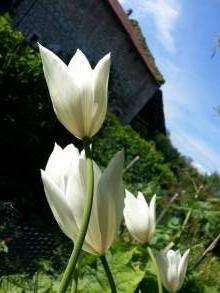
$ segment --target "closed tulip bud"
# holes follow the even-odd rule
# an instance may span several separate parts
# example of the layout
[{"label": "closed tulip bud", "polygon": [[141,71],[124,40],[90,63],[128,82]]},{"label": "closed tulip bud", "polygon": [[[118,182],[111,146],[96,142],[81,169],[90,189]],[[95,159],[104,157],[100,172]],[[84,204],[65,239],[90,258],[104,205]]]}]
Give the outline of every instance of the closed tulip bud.
[{"label": "closed tulip bud", "polygon": [[189,255],[190,250],[188,249],[184,254],[182,257],[179,251],[168,250],[167,252],[161,252],[156,254],[156,259],[158,266],[163,285],[170,292],[176,292],[182,287],[184,280],[187,268]]},{"label": "closed tulip bud", "polygon": [[[77,149],[71,144],[63,149],[56,144],[52,153],[49,158],[45,171],[41,170],[42,179],[46,196],[54,216],[60,227],[67,236],[74,241],[77,239],[82,221],[85,201],[86,181],[86,160],[84,152],[79,153]],[[89,224],[85,240],[83,246],[84,250],[96,255],[104,255],[111,245],[120,225],[123,216],[124,200],[124,191],[122,179],[122,175],[124,156],[123,151],[117,153],[106,168],[102,173],[97,164],[93,161],[94,177],[94,193],[92,210]]]},{"label": "closed tulip bud", "polygon": [[144,243],[149,242],[155,230],[155,213],[156,195],[153,195],[149,207],[142,193],[138,192],[137,198],[127,190],[126,191],[124,214],[125,223],[130,234],[140,243]]},{"label": "closed tulip bud", "polygon": [[85,55],[78,49],[75,54],[67,65],[57,56],[51,51],[39,44],[39,47],[43,65],[43,69],[53,106],[56,115],[58,119],[64,126],[67,130],[80,139],[93,136],[98,132],[102,125],[106,115],[107,107],[107,92],[110,67],[110,54],[108,54],[100,60],[94,69],[92,69]]}]

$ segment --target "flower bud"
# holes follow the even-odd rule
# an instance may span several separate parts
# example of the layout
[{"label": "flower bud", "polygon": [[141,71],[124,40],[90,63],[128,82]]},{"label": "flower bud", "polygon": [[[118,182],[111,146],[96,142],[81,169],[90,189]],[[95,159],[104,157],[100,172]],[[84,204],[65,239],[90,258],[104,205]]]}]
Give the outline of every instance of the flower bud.
[{"label": "flower bud", "polygon": [[149,207],[142,193],[138,192],[137,199],[133,194],[126,190],[125,204],[124,213],[125,223],[129,232],[138,242],[142,243],[149,242],[155,230],[155,213],[156,195],[153,195]]},{"label": "flower bud", "polygon": [[161,252],[156,254],[156,259],[160,274],[164,287],[170,292],[176,292],[182,287],[184,280],[187,268],[189,255],[190,250],[188,249],[184,254],[182,257],[179,251],[168,250],[167,252]]}]

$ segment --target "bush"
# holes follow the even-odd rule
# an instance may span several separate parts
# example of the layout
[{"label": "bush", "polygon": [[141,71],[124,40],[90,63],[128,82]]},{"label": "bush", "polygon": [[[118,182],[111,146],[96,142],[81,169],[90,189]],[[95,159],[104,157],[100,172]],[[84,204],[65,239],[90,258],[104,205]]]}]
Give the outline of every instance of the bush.
[{"label": "bush", "polygon": [[133,187],[138,184],[142,184],[144,188],[149,182],[153,182],[157,185],[161,185],[162,187],[166,187],[173,182],[175,182],[175,177],[174,175],[164,160],[163,154],[155,149],[155,144],[151,141],[146,141],[139,136],[130,126],[123,126],[113,114],[109,114],[102,129],[94,143],[94,158],[101,163],[104,167],[114,154],[121,149],[125,150],[126,166],[137,156],[139,156],[139,160],[125,173],[125,179],[127,183],[133,184]]},{"label": "bush", "polygon": [[0,85],[1,89],[0,110],[0,151],[2,155],[1,159],[0,174],[0,198],[14,200],[25,215],[30,207],[36,208],[37,205],[46,206],[40,178],[40,168],[44,167],[54,144],[54,137],[60,144],[64,144],[72,138],[57,121],[53,112],[49,96],[43,74],[41,62],[39,54],[27,44],[23,36],[19,32],[12,30],[8,17],[0,16]]}]

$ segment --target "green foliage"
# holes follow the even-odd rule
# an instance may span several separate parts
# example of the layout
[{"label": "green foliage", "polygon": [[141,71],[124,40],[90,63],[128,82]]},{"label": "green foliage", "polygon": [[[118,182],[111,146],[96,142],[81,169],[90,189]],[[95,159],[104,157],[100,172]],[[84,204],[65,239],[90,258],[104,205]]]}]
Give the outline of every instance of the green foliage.
[{"label": "green foliage", "polygon": [[29,46],[27,44],[23,36],[18,32],[12,29],[8,17],[0,16],[0,85],[1,89],[0,110],[0,151],[3,156],[1,160],[0,173],[0,188],[5,199],[15,200],[18,205],[19,209],[36,208],[36,205],[46,206],[40,181],[40,175],[39,171],[45,164],[54,144],[54,136],[58,143],[62,144],[69,140],[70,135],[67,134],[64,129],[56,121],[52,108],[42,70],[42,66],[38,52]]},{"label": "green foliage", "polygon": [[122,126],[119,122],[116,117],[109,113],[103,128],[100,132],[93,145],[94,157],[101,165],[106,166],[109,161],[116,152],[122,149],[125,149],[125,156],[126,160],[125,165],[127,165],[137,156],[139,156],[139,160],[125,173],[125,179],[128,184],[132,184],[133,188],[138,187],[138,185],[145,189],[151,181],[155,184],[158,184],[164,187],[168,186],[171,182],[175,182],[175,176],[165,162],[162,153],[157,151],[153,142],[148,141],[148,142],[143,139],[129,126]]},{"label": "green foliage", "polygon": [[[136,289],[138,285],[144,277],[145,273],[144,268],[140,266],[140,263],[134,261],[135,256],[137,252],[137,248],[123,243],[117,242],[117,245],[114,246],[112,250],[112,254],[109,253],[107,256],[110,267],[115,279],[118,290],[118,292],[125,292],[132,293]],[[80,279],[78,291],[81,292],[90,292],[92,293],[105,291],[106,292],[110,292],[108,282],[106,278],[105,273],[101,264],[100,261],[96,261],[96,266],[93,267],[89,266],[81,265]]]},{"label": "green foliage", "polygon": [[219,196],[220,192],[220,175],[215,172],[210,175],[204,174],[200,174],[197,170],[192,164],[192,160],[182,155],[172,144],[169,136],[166,136],[162,134],[157,134],[154,138],[155,145],[157,150],[163,153],[165,161],[167,165],[175,175],[177,182],[175,185],[174,183],[170,189],[171,193],[182,192],[184,191],[187,194],[193,194],[199,191],[200,197],[204,199],[215,196]]},{"label": "green foliage", "polygon": [[39,292],[37,293],[57,292],[52,288],[56,286],[48,275],[40,273],[38,275],[36,272],[36,275],[30,278],[30,276],[26,275],[16,275],[5,277],[1,277],[0,280],[0,292],[5,293],[9,292],[24,293],[22,292],[32,293]]}]

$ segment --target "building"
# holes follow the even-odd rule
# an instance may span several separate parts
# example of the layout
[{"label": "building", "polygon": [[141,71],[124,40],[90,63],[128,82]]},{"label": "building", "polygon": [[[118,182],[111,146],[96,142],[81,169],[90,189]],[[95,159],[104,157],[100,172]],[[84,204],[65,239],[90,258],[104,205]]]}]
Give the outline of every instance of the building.
[{"label": "building", "polygon": [[[138,27],[137,22],[131,21],[120,5],[117,0],[13,0],[11,3],[11,11],[14,26],[24,34],[28,40],[33,43],[40,42],[45,46],[51,49],[68,61],[78,47],[95,63],[105,54],[111,51],[112,55],[112,91],[110,94],[110,105],[114,113],[116,113],[124,123],[128,123],[148,120],[150,117],[145,117],[148,107],[148,103],[151,103],[150,112],[154,112],[160,115],[159,120],[162,124],[158,126],[160,131],[165,132],[165,126],[163,110],[162,94],[159,89],[164,81],[162,76],[156,66],[148,48]],[[152,101],[153,98],[156,102]]]}]

